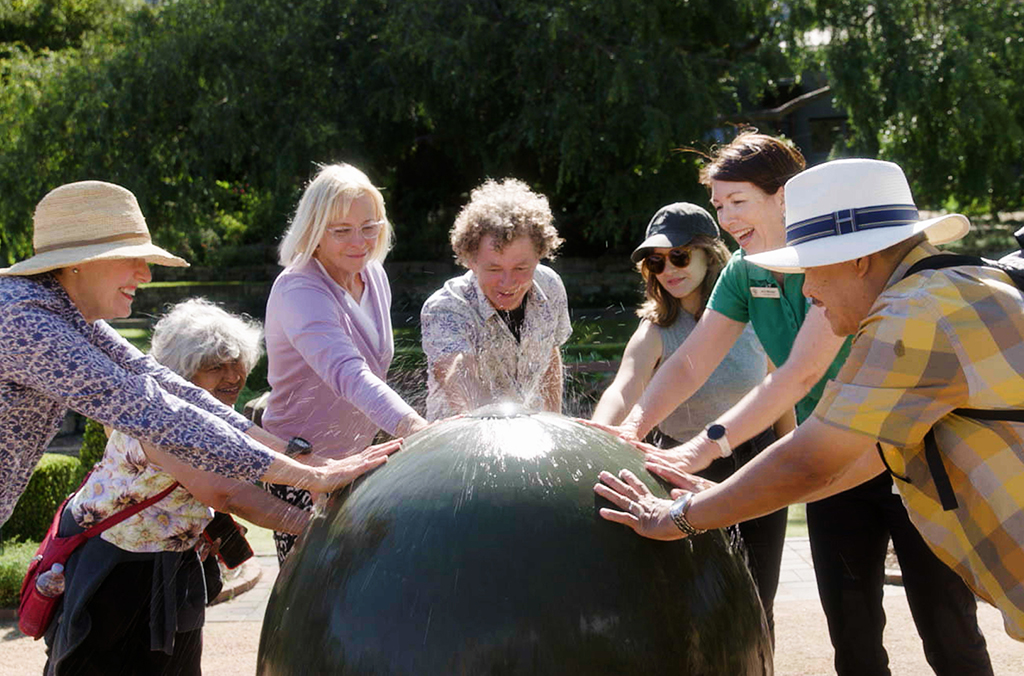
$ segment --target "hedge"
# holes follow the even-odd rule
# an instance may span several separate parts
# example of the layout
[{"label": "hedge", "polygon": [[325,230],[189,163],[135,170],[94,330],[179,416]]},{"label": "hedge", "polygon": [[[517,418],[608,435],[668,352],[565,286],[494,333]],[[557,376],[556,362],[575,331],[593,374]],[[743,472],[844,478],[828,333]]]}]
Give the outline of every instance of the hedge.
[{"label": "hedge", "polygon": [[4,541],[3,550],[0,554],[0,608],[17,607],[19,591],[29,563],[39,546],[39,542],[26,541],[22,542],[14,541]]},{"label": "hedge", "polygon": [[81,462],[76,457],[46,453],[42,457],[7,523],[3,527],[4,540],[18,538],[41,541],[47,530],[58,507],[68,494],[78,486],[84,475]]}]

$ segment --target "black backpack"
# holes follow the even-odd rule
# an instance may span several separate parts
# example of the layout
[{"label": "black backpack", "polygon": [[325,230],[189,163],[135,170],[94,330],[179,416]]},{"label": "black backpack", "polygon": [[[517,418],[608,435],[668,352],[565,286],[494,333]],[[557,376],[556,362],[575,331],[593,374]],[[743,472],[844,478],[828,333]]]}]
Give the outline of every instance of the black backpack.
[{"label": "black backpack", "polygon": [[[932,270],[960,266],[982,266],[998,268],[1006,273],[1018,288],[1024,292],[1024,227],[1014,233],[1020,249],[996,261],[990,260],[977,256],[950,254],[939,254],[918,261],[907,271],[903,278],[924,270]],[[936,487],[943,509],[947,511],[958,508],[958,504],[938,449],[933,430],[929,430],[924,439],[926,461]],[[962,416],[982,420],[995,420],[1019,422],[1024,423],[1024,409],[1013,409],[993,410],[960,408],[951,412]],[[909,482],[909,478],[895,474],[885,461],[880,444],[876,443],[877,449],[891,475],[903,481]]]}]

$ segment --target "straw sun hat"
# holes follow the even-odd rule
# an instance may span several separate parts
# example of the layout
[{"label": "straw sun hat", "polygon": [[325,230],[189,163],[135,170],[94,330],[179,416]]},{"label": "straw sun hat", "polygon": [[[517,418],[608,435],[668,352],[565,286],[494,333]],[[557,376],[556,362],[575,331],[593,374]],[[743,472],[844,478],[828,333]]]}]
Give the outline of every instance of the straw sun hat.
[{"label": "straw sun hat", "polygon": [[8,268],[0,269],[0,275],[30,275],[91,261],[133,258],[143,258],[148,263],[177,267],[189,266],[186,261],[153,244],[145,220],[134,195],[123,187],[100,181],[82,181],[61,186],[48,193],[38,204],[35,211],[33,240],[35,255]]},{"label": "straw sun hat", "polygon": [[846,159],[828,162],[798,174],[785,184],[786,222],[786,247],[745,257],[747,261],[770,270],[787,273],[799,272],[805,269],[849,261],[883,250],[924,231],[930,243],[938,245],[958,240],[969,231],[969,221],[961,214],[949,214],[921,221],[903,169],[894,163],[867,159]]}]

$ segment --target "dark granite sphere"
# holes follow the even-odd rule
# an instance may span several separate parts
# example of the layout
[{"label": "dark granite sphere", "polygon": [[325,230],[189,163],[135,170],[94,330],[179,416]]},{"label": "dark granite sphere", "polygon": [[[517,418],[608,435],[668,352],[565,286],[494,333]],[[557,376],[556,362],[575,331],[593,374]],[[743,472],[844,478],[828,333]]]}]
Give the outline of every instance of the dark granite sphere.
[{"label": "dark granite sphere", "polygon": [[598,508],[610,505],[592,491],[600,470],[631,469],[662,497],[668,493],[644,468],[638,451],[613,436],[552,413],[531,414],[491,407],[471,416],[435,425],[409,438],[388,463],[331,498],[323,515],[316,517],[282,568],[264,619],[257,670],[263,676],[326,674],[355,676],[512,675],[647,675],[757,676],[772,674],[772,652],[763,612],[742,556],[720,530],[676,542],[647,541],[623,526],[600,519]]}]

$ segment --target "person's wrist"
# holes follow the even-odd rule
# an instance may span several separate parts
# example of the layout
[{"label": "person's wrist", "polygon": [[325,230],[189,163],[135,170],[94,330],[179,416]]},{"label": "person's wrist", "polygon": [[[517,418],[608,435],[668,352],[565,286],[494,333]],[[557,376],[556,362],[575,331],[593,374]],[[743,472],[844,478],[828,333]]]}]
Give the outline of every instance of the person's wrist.
[{"label": "person's wrist", "polygon": [[732,448],[727,436],[726,427],[718,423],[711,423],[705,428],[704,433],[707,438],[718,448],[719,456],[723,458],[728,457],[732,455]]},{"label": "person's wrist", "polygon": [[688,537],[690,537],[704,533],[706,529],[697,528],[688,519],[689,511],[696,493],[688,491],[686,491],[671,504],[669,512],[672,520],[676,527]]}]

